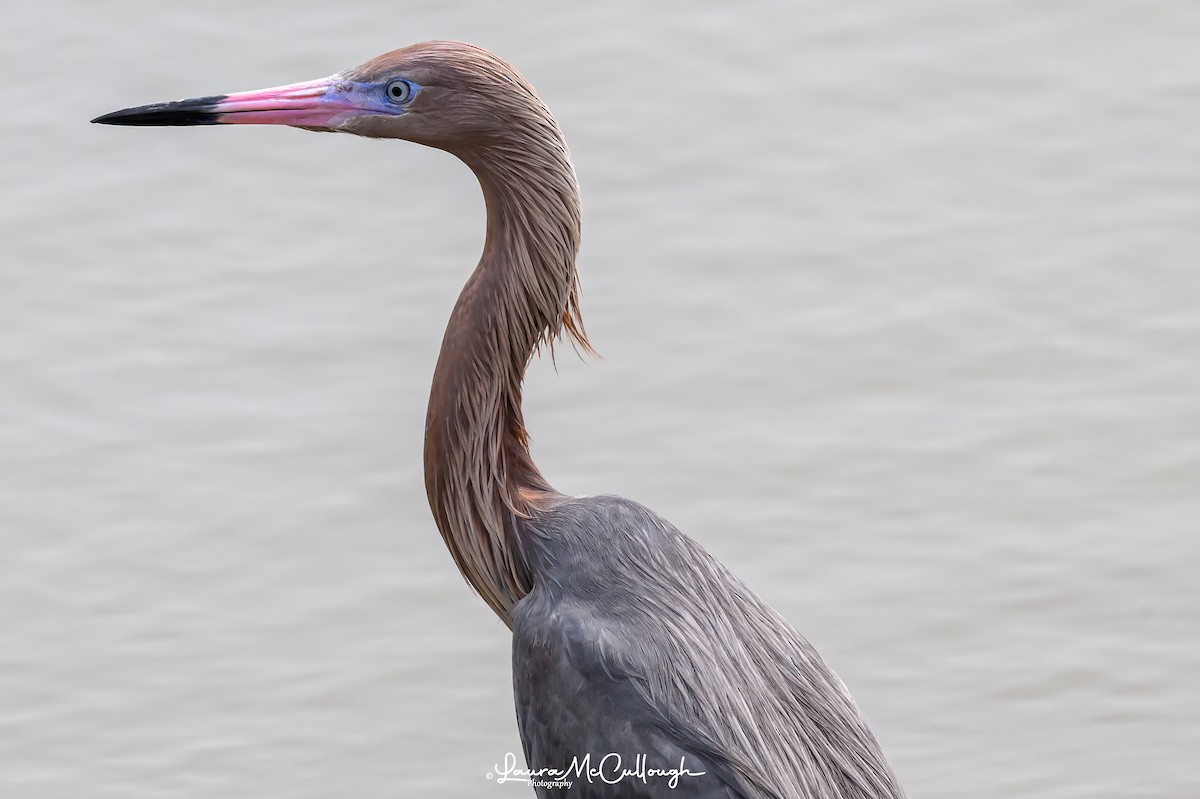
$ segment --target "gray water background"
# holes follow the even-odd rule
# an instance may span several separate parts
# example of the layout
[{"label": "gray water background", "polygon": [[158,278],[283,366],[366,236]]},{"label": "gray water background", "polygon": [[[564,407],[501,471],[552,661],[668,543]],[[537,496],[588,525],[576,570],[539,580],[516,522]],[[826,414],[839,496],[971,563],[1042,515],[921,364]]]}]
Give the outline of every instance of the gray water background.
[{"label": "gray water background", "polygon": [[558,487],[570,493],[621,493],[650,505],[709,548],[811,638],[854,691],[913,797],[1200,797],[1200,271],[1200,4],[1171,2],[549,3],[338,2],[88,3],[72,0],[6,8],[0,174],[0,797],[520,797],[531,791],[484,776],[519,744],[512,712],[507,632],[459,578],[428,514],[420,468],[424,406],[443,324],[482,242],[482,205],[472,175],[449,156],[416,146],[268,128],[143,130],[90,127],[88,118],[122,106],[313,79],[427,37],[469,39],[507,56],[537,85],[567,131],[585,197],[584,312],[603,361],[538,361],[526,392],[536,457]]}]

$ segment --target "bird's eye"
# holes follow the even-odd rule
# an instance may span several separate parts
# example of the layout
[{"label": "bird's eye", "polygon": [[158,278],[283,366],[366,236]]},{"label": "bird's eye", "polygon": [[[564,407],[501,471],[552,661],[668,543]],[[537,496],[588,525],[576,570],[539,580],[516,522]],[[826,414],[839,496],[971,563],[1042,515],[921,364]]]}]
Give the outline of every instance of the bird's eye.
[{"label": "bird's eye", "polygon": [[407,102],[411,99],[413,92],[412,85],[406,81],[401,79],[396,79],[388,83],[385,90],[387,98],[392,102],[401,104]]}]

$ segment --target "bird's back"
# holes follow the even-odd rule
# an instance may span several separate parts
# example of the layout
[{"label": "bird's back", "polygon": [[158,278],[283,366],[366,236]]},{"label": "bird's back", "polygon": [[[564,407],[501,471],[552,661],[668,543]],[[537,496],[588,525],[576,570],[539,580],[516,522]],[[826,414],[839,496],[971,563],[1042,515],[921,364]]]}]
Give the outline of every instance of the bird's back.
[{"label": "bird's back", "polygon": [[[536,587],[513,610],[514,681],[521,732],[530,768],[567,768],[585,757],[602,772],[591,780],[577,771],[571,791],[544,795],[604,796],[801,797],[808,799],[875,799],[905,796],[848,690],[801,635],[693,540],[641,505],[618,497],[566,499],[525,523]],[[617,765],[613,756],[601,767],[599,761],[611,752],[621,756],[624,768],[638,768],[637,755],[645,755],[645,769],[686,769],[673,790],[665,777],[628,777],[606,785],[601,774]]]}]

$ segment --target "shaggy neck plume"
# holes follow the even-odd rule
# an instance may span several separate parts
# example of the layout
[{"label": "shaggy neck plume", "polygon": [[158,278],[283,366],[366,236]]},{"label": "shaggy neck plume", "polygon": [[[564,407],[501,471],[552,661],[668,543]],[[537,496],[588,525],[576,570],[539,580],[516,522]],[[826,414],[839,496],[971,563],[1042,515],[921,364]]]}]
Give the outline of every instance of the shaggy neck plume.
[{"label": "shaggy neck plume", "polygon": [[507,625],[511,607],[531,589],[533,579],[522,550],[519,521],[556,495],[531,458],[522,416],[521,382],[528,362],[541,343],[550,343],[565,329],[584,349],[588,349],[579,314],[575,262],[579,241],[579,200],[574,171],[557,126],[546,110],[530,131],[514,131],[510,138],[454,153],[473,169],[481,184],[487,211],[487,231],[482,258],[461,292],[448,324],[433,380],[426,424],[425,467],[427,494],[438,528],[463,575]]}]

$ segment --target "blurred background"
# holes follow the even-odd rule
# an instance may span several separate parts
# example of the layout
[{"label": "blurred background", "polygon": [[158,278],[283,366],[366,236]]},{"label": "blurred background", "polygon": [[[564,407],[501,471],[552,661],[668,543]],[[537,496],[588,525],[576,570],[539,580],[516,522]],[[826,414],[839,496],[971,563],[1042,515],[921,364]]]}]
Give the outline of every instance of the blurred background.
[{"label": "blurred background", "polygon": [[542,469],[566,493],[621,493],[648,504],[705,545],[805,633],[852,688],[913,798],[1199,796],[1200,550],[1200,7],[1191,2],[820,2],[666,3],[221,2],[162,3],[26,3],[5,13],[0,247],[0,797],[525,797],[531,790],[484,776],[519,744],[512,708],[508,632],[459,577],[430,519],[420,470],[424,407],[443,324],[482,243],[483,207],[472,174],[449,156],[412,145],[266,128],[141,130],[88,126],[90,117],[125,106],[314,79],[423,38],[470,39],[512,60],[536,85],[563,124],[584,194],[583,311],[603,361],[539,360],[529,374],[528,416]]}]

